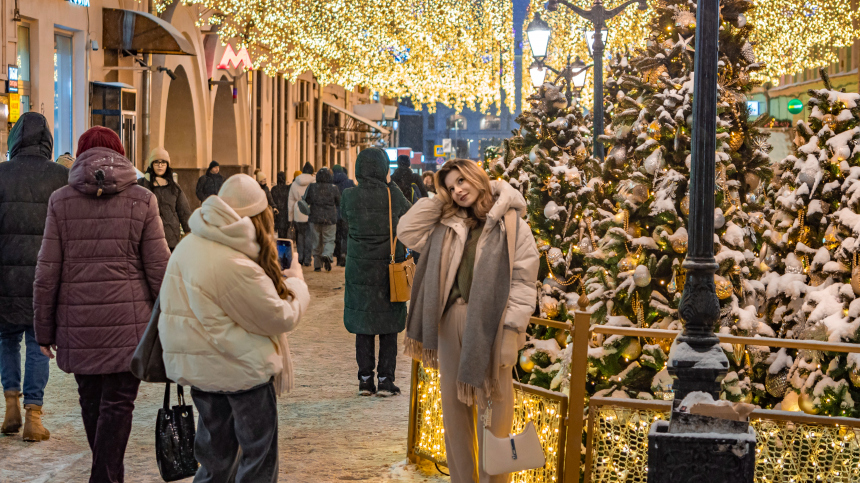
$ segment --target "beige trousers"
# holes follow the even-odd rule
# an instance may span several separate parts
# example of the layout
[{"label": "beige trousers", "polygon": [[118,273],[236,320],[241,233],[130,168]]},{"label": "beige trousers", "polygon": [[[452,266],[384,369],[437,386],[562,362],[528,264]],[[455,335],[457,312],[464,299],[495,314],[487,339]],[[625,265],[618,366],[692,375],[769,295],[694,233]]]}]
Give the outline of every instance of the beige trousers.
[{"label": "beige trousers", "polygon": [[[485,411],[479,407],[466,405],[459,401],[457,395],[457,378],[464,330],[466,323],[467,305],[459,298],[444,315],[439,330],[438,354],[442,405],[447,460],[451,483],[509,483],[510,474],[491,476],[484,472],[480,452],[483,442],[483,425],[481,417]],[[506,376],[510,373],[510,366],[499,371],[502,378],[500,400],[493,400],[489,430],[497,437],[506,437],[510,433],[513,422],[513,408],[514,400],[512,379]]]}]

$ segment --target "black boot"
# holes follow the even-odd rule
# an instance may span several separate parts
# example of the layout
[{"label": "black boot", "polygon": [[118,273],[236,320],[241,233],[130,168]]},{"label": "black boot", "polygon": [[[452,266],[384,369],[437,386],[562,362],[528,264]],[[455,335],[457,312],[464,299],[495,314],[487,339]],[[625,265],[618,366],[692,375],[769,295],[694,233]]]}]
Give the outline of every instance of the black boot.
[{"label": "black boot", "polygon": [[325,270],[330,272],[332,269],[332,261],[331,257],[323,257],[323,262]]},{"label": "black boot", "polygon": [[360,379],[359,392],[359,396],[370,396],[376,393],[377,390],[374,384],[372,376],[366,376],[366,380],[365,378]]},{"label": "black boot", "polygon": [[400,389],[398,388],[390,378],[384,377],[379,377],[378,379],[379,387],[376,395],[380,397],[387,397],[391,396],[400,395],[401,393]]}]

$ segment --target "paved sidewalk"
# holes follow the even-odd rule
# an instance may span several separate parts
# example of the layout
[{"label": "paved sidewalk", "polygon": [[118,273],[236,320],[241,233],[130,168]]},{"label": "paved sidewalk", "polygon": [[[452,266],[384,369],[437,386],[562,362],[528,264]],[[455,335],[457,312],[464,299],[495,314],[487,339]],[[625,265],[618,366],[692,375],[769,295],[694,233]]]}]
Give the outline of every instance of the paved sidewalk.
[{"label": "paved sidewalk", "polygon": [[[289,337],[295,368],[295,391],[279,400],[280,481],[304,483],[350,481],[387,482],[447,482],[430,464],[417,468],[405,464],[410,361],[401,354],[398,359],[397,382],[404,394],[395,398],[357,397],[357,368],[354,357],[354,337],[344,329],[342,322],[344,270],[336,266],[331,273],[316,273],[305,269],[312,296],[311,308],[299,328]],[[46,443],[24,443],[19,437],[0,437],[0,483],[86,483],[88,479],[91,456],[81,422],[74,377],[58,370],[52,361],[51,377],[45,396],[45,425],[53,435]],[[161,482],[154,458],[154,424],[157,411],[163,400],[163,386],[143,383],[137,400],[133,430],[126,456],[126,482]]]}]

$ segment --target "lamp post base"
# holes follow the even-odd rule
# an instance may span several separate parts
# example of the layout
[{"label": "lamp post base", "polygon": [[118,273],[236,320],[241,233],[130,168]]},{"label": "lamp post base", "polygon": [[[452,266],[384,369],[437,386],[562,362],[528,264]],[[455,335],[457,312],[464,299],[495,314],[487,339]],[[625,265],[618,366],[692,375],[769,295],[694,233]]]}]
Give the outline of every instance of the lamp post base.
[{"label": "lamp post base", "polygon": [[[753,483],[755,470],[755,456],[756,434],[754,429],[750,427],[745,433],[721,433],[719,419],[699,416],[693,432],[669,433],[670,421],[657,421],[652,424],[649,434],[648,473],[648,483],[673,483],[694,481],[698,483]],[[672,418],[690,416],[686,414],[673,412]]]}]

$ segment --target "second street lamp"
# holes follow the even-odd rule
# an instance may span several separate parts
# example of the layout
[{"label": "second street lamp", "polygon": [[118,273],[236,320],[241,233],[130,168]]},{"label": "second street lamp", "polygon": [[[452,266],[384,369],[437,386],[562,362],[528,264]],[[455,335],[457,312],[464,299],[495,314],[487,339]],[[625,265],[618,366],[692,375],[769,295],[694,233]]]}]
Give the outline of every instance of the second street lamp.
[{"label": "second street lamp", "polygon": [[568,55],[566,67],[560,72],[545,64],[544,59],[546,58],[551,31],[547,23],[541,19],[539,13],[536,13],[534,18],[527,27],[526,32],[534,61],[529,67],[529,71],[533,86],[538,89],[546,80],[547,71],[552,71],[556,76],[556,83],[560,79],[566,79],[566,96],[568,104],[572,103],[574,89],[577,99],[584,85],[587,71],[592,65],[587,65],[577,57],[573,63]]}]

